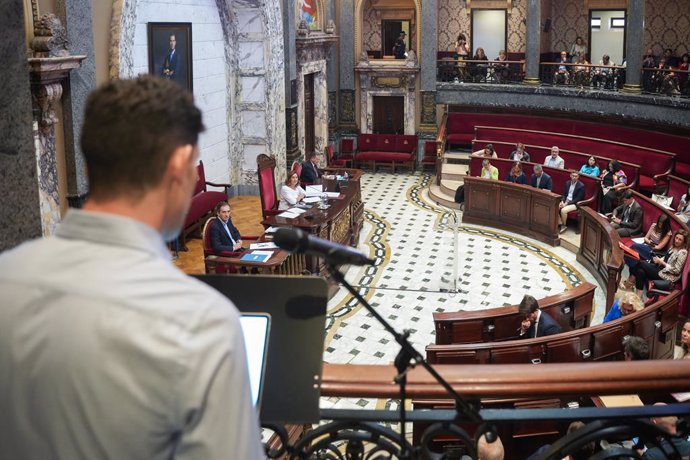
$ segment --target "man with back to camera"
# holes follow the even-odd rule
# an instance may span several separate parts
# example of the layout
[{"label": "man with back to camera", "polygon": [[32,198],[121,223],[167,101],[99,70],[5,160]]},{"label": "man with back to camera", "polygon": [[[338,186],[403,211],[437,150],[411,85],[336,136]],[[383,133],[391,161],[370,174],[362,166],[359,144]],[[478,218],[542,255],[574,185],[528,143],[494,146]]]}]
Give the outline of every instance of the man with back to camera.
[{"label": "man with back to camera", "polygon": [[182,227],[197,179],[198,135],[203,129],[201,114],[191,94],[158,77],[145,75],[133,80],[114,80],[92,93],[87,100],[81,142],[90,182],[89,198],[82,209],[70,209],[54,236],[26,243],[0,256],[0,289],[3,293],[0,320],[0,458],[70,459],[136,459],[263,458],[257,417],[251,400],[245,350],[237,309],[226,298],[204,284],[185,275],[172,264],[164,241],[174,238]]},{"label": "man with back to camera", "polygon": [[537,300],[533,297],[529,295],[525,295],[522,300],[519,306],[519,313],[524,319],[519,330],[520,338],[533,338],[553,335],[561,332],[561,328],[556,321],[547,314],[540,310]]}]

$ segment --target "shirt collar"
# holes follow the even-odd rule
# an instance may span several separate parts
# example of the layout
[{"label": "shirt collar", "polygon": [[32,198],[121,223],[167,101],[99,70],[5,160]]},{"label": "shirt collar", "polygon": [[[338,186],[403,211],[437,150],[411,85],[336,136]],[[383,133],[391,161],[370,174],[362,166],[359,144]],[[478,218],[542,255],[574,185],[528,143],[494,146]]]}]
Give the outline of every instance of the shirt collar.
[{"label": "shirt collar", "polygon": [[89,211],[72,208],[67,213],[63,221],[56,230],[56,236],[67,239],[78,239],[111,246],[127,247],[156,255],[162,258],[169,259],[170,255],[160,233],[153,228],[139,221],[126,217],[109,213]]}]

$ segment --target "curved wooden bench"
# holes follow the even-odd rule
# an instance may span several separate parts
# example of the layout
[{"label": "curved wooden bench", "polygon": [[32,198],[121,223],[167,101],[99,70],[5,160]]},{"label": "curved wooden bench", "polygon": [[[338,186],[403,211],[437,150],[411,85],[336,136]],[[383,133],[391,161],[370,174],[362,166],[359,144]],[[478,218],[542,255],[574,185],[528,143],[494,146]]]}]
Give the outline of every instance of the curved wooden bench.
[{"label": "curved wooden bench", "polygon": [[[436,334],[436,344],[476,343],[507,340],[515,338],[523,318],[518,311],[518,305],[507,306],[476,311],[440,312],[433,312],[434,323]],[[568,331],[589,326],[596,286],[586,282],[576,287],[561,293],[538,300],[540,309],[556,320],[564,331]]]},{"label": "curved wooden bench", "polygon": [[[678,207],[681,198],[683,194],[687,193],[688,189],[690,186],[690,181],[673,175],[668,175],[668,187],[666,191],[666,195],[673,197],[672,206],[674,210]],[[690,177],[690,173],[689,175],[686,177]]]},{"label": "curved wooden bench", "polygon": [[622,359],[623,353],[622,341],[625,336],[630,335],[640,336],[648,342],[651,359],[663,359],[672,358],[675,342],[680,292],[676,291],[667,297],[639,311],[607,323],[544,337],[500,342],[442,345],[427,345],[426,350],[427,360],[433,364],[496,364],[589,362],[618,360]]}]

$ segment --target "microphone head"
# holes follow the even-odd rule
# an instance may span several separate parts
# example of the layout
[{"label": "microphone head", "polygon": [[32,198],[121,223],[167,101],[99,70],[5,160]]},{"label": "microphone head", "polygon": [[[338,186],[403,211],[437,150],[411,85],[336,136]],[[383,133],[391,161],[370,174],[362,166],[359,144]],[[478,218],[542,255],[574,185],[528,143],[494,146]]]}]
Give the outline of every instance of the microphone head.
[{"label": "microphone head", "polygon": [[272,241],[280,248],[291,252],[300,249],[301,243],[305,235],[302,230],[294,228],[280,228],[276,230]]}]

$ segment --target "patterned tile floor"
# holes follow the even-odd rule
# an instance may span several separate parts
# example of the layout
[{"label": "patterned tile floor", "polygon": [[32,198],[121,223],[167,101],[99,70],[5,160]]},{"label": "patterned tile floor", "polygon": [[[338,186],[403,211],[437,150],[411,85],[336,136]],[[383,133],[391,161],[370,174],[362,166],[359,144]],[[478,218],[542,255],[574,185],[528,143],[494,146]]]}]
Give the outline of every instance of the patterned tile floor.
[{"label": "patterned tile floor", "polygon": [[[433,177],[428,174],[400,174],[376,173],[362,176],[362,195],[365,206],[365,222],[359,247],[379,261],[375,267],[352,267],[345,276],[397,330],[411,329],[411,342],[423,355],[425,346],[434,341],[433,311],[477,310],[518,303],[526,292],[538,299],[564,291],[585,281],[597,284],[595,280],[576,260],[575,254],[561,247],[551,247],[527,237],[485,227],[458,224],[458,284],[453,283],[454,259],[453,211],[439,206],[430,200],[426,191]],[[392,362],[398,351],[398,346],[387,332],[341,288],[329,303],[324,361],[331,363],[373,364]],[[356,408],[395,408],[395,401],[349,400],[338,398],[322,398],[321,407]],[[604,311],[604,293],[599,287],[596,292],[593,323],[602,322]]]}]

